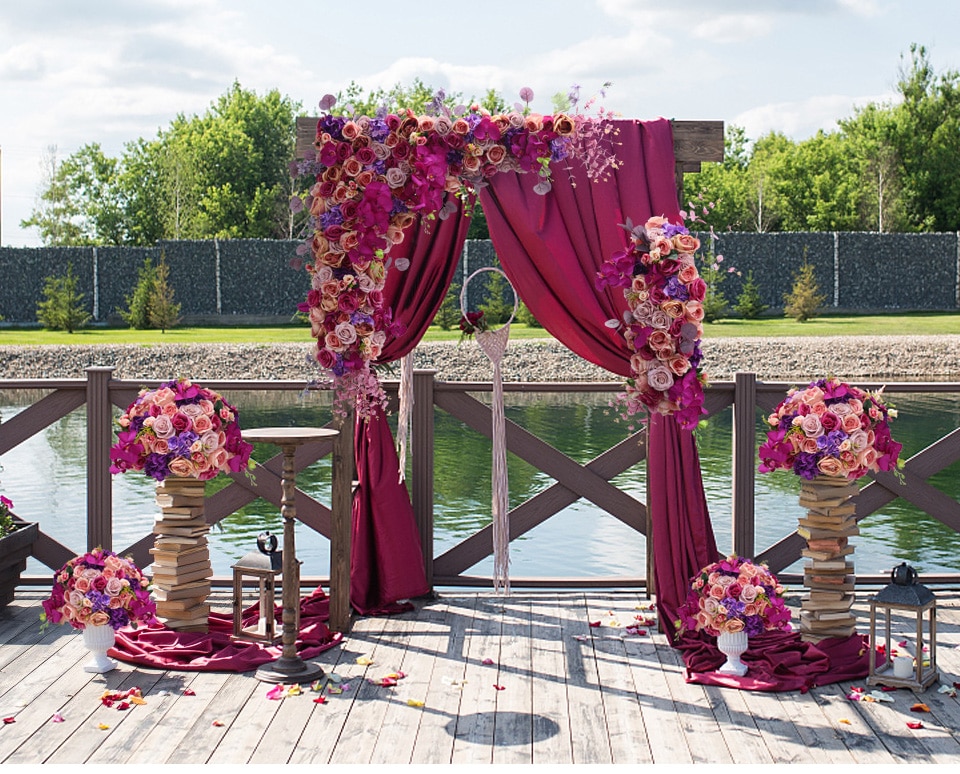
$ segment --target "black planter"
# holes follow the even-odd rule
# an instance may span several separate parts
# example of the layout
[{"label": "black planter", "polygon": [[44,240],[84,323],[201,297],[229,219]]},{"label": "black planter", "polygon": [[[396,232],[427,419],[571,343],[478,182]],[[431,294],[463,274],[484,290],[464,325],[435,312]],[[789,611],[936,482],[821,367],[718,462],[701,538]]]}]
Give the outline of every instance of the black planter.
[{"label": "black planter", "polygon": [[31,554],[32,547],[38,536],[38,523],[29,523],[21,521],[15,517],[15,521],[19,524],[18,528],[10,534],[0,537],[0,609],[13,600],[15,591],[20,579],[20,574],[26,569],[26,560]]}]

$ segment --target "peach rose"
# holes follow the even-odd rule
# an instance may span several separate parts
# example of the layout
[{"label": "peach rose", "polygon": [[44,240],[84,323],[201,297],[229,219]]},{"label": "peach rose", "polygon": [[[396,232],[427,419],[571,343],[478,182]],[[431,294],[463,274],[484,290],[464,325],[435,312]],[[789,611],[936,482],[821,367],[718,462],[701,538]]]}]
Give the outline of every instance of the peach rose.
[{"label": "peach rose", "polygon": [[697,238],[690,234],[676,234],[673,238],[673,245],[678,252],[692,254],[700,247],[700,242]]},{"label": "peach rose", "polygon": [[843,475],[843,467],[841,462],[835,458],[831,457],[825,457],[818,462],[818,469],[823,475],[837,477]]},{"label": "peach rose", "polygon": [[506,149],[500,145],[494,145],[487,150],[485,155],[488,162],[497,165],[501,164],[506,156]]},{"label": "peach rose", "polygon": [[195,465],[190,461],[182,457],[177,457],[169,463],[168,468],[173,475],[181,478],[194,477],[197,471]]},{"label": "peach rose", "polygon": [[558,114],[554,116],[553,123],[553,129],[557,134],[559,136],[568,136],[574,133],[575,129],[575,125],[573,120],[565,114]]},{"label": "peach rose", "polygon": [[361,127],[354,121],[351,120],[346,122],[342,128],[342,134],[345,140],[351,141],[357,138],[361,133]]},{"label": "peach rose", "polygon": [[669,315],[670,317],[675,319],[683,316],[685,311],[685,307],[683,302],[675,299],[671,299],[661,303],[661,309]]},{"label": "peach rose", "polygon": [[676,354],[669,357],[666,362],[668,368],[677,376],[681,376],[687,372],[690,368],[689,360],[683,355],[679,354]]},{"label": "peach rose", "polygon": [[175,430],[171,418],[163,413],[162,415],[155,417],[151,427],[157,438],[164,439],[169,439],[175,435]]},{"label": "peach rose", "polygon": [[727,633],[738,633],[744,629],[744,624],[742,620],[738,619],[728,619],[725,624],[723,631]]},{"label": "peach rose", "polygon": [[88,624],[92,626],[104,626],[110,623],[110,619],[109,614],[101,610],[90,615]]},{"label": "peach rose", "polygon": [[702,321],[704,317],[704,311],[701,302],[697,301],[687,301],[685,304],[685,318],[692,322],[698,323]]},{"label": "peach rose", "polygon": [[818,446],[816,438],[803,436],[799,438],[799,450],[808,453],[816,453],[818,449]]},{"label": "peach rose", "polygon": [[878,456],[876,450],[871,446],[860,451],[858,457],[859,465],[871,470],[876,470]]}]

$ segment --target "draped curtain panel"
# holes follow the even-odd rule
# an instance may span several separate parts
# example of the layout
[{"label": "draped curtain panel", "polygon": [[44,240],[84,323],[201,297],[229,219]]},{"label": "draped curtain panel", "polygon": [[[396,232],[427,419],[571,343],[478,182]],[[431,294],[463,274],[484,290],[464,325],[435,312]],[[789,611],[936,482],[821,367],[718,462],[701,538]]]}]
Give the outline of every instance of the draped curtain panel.
[{"label": "draped curtain panel", "polygon": [[[389,424],[382,413],[370,422],[357,422],[355,428],[355,460],[359,485],[353,503],[351,555],[351,603],[360,614],[373,614],[395,610],[395,601],[425,594],[428,590],[418,529],[406,485],[398,477],[399,462]],[[469,225],[461,206],[446,220],[419,220],[407,230],[404,241],[392,248],[390,254],[394,262],[405,257],[410,260],[410,268],[401,272],[394,266],[388,272],[384,291],[385,301],[393,310],[395,319],[406,325],[406,331],[385,344],[379,363],[383,364],[397,360],[413,350],[422,337],[441,304],[451,282]]]},{"label": "draped curtain panel", "polygon": [[[529,175],[503,174],[494,177],[480,195],[493,243],[505,272],[528,308],[550,333],[579,356],[620,376],[628,376],[630,351],[622,334],[605,325],[609,319],[620,319],[627,306],[620,289],[595,290],[595,276],[604,260],[627,245],[627,232],[619,226],[630,218],[635,225],[656,214],[678,221],[671,122],[663,119],[654,122],[614,121],[618,169],[602,182],[591,182],[577,162],[552,164],[553,189],[547,196],[536,195]],[[651,418],[648,453],[651,459],[648,481],[658,607],[663,629],[672,633],[677,608],[685,597],[690,577],[718,556],[704,494],[696,445],[691,432],[681,430],[672,419]]]}]

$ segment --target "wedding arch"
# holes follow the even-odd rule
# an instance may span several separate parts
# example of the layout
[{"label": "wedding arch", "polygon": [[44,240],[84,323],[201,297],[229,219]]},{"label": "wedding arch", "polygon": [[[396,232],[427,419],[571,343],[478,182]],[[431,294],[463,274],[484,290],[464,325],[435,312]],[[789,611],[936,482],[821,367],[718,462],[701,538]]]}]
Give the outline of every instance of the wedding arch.
[{"label": "wedding arch", "polygon": [[[678,181],[702,161],[722,159],[722,123],[612,120],[516,113],[492,116],[473,108],[454,115],[416,116],[411,113],[352,118],[329,115],[298,121],[298,156],[313,162],[316,182],[302,204],[311,211],[311,231],[301,250],[311,276],[311,291],[301,308],[310,317],[319,363],[332,374],[338,402],[356,404],[355,453],[359,486],[354,504],[351,558],[351,602],[362,613],[429,591],[423,569],[420,543],[407,490],[396,475],[398,460],[388,425],[382,419],[384,398],[372,366],[404,358],[417,345],[448,290],[468,226],[463,204],[479,193],[495,248],[508,278],[545,329],[578,355],[616,374],[631,377],[629,340],[607,323],[624,315],[624,294],[611,287],[597,288],[596,277],[604,262],[627,245],[627,234],[620,225],[662,215],[665,223],[680,224]],[[648,484],[660,616],[672,622],[690,576],[717,556],[692,433],[656,412],[649,421]]]}]

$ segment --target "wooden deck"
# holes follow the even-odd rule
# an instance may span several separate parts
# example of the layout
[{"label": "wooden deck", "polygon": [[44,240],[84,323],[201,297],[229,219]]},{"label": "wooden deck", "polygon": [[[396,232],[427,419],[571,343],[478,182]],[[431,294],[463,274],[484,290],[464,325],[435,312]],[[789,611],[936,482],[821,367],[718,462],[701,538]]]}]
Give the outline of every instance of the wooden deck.
[{"label": "wooden deck", "polygon": [[[921,697],[932,712],[913,714],[914,695],[907,690],[890,693],[894,703],[851,702],[845,696],[852,683],[821,687],[808,693],[766,694],[687,684],[679,658],[660,634],[630,635],[623,630],[647,603],[642,594],[593,591],[514,594],[506,599],[489,594],[450,593],[401,617],[357,619],[348,639],[316,659],[350,686],[321,705],[310,691],[276,701],[265,698],[269,687],[248,674],[166,672],[123,665],[108,675],[92,675],[81,670],[88,657],[79,634],[64,626],[39,633],[39,590],[21,589],[15,602],[0,614],[0,717],[16,719],[0,727],[1,763],[507,763],[960,763],[960,702],[931,688]],[[960,681],[960,593],[940,591],[938,658],[944,683]],[[125,690],[135,685],[141,689],[147,704],[122,711],[101,706],[99,698],[105,690]],[[394,688],[368,682],[398,670],[406,674]],[[865,591],[859,591],[861,631],[865,631]],[[906,722],[920,720],[925,728],[912,731]],[[361,655],[374,661],[370,666],[356,664]]]}]

